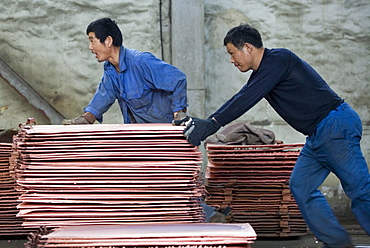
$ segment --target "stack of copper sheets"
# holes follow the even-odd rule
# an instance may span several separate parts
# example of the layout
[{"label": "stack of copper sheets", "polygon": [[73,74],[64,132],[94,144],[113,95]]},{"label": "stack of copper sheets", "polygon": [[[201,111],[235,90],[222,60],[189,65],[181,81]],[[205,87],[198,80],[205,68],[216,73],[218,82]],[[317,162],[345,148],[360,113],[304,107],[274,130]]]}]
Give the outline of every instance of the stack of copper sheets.
[{"label": "stack of copper sheets", "polygon": [[20,194],[16,189],[16,183],[14,177],[13,171],[10,167],[10,159],[12,152],[12,143],[0,143],[0,208],[0,236],[17,235],[27,235],[30,230],[22,227],[22,219],[16,216],[18,212],[17,205],[18,204],[17,200]]},{"label": "stack of copper sheets", "polygon": [[23,225],[27,227],[53,227],[75,225],[101,224],[144,223],[198,223],[205,222],[205,216],[200,204],[200,200],[205,191],[199,175],[201,159],[201,154],[198,149],[187,142],[182,133],[184,128],[165,124],[135,124],[107,125],[74,125],[70,126],[52,125],[37,125],[23,127],[14,140],[14,146],[19,155],[16,165],[17,183],[24,192],[20,198],[19,211],[18,216],[25,220]]},{"label": "stack of copper sheets", "polygon": [[148,247],[189,248],[209,248],[232,247],[236,248],[249,247],[252,242],[256,239],[256,234],[253,229],[249,224],[221,224],[192,223],[188,224],[148,224],[126,225],[112,225],[70,226],[58,228],[50,233],[41,233],[35,236],[26,244],[25,248],[54,247],[125,247],[127,248],[138,247],[144,248]]},{"label": "stack of copper sheets", "polygon": [[209,161],[207,169],[206,179],[207,179],[206,185],[209,195],[205,201],[210,205],[222,209],[230,206],[232,210],[229,221],[232,223],[250,223],[260,237],[276,237],[299,236],[307,234],[307,227],[295,202],[290,192],[288,183],[291,173],[303,144],[278,144],[276,145],[207,145],[207,153]]}]

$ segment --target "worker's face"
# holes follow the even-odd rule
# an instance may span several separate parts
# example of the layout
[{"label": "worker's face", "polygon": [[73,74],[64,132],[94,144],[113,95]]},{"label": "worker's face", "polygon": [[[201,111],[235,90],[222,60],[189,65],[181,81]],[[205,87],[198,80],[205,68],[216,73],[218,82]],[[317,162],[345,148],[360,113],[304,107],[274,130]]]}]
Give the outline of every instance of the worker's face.
[{"label": "worker's face", "polygon": [[234,64],[234,66],[238,68],[241,72],[245,72],[249,71],[252,67],[252,56],[247,43],[244,45],[242,50],[237,49],[233,44],[229,43],[226,46],[227,51],[230,55],[230,62]]},{"label": "worker's face", "polygon": [[108,37],[104,43],[101,43],[99,39],[97,38],[96,37],[94,32],[90,32],[88,35],[88,38],[90,42],[89,49],[93,52],[91,53],[95,54],[98,61],[101,62],[108,60],[110,54],[110,50],[106,43],[108,43],[107,42]]}]

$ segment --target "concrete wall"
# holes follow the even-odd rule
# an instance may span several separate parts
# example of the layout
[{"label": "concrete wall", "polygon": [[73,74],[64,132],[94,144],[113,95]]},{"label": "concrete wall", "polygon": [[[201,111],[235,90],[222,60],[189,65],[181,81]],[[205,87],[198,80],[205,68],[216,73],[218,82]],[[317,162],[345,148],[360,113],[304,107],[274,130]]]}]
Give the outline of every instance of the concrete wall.
[{"label": "concrete wall", "polygon": [[[205,117],[214,111],[246,83],[249,73],[241,73],[231,65],[222,41],[225,34],[230,28],[243,22],[248,23],[260,30],[266,47],[284,47],[292,50],[308,62],[325,78],[332,88],[356,109],[363,120],[364,132],[362,147],[366,158],[370,162],[370,117],[369,113],[370,55],[370,2],[366,0],[351,1],[341,0],[314,1],[310,0],[285,0],[281,1],[201,0],[181,1],[157,0],[135,1],[108,0],[104,1],[92,0],[88,1],[2,0],[0,15],[0,56],[9,66],[32,86],[46,101],[67,118],[72,118],[80,114],[93,95],[102,75],[102,67],[90,52],[85,31],[88,24],[95,19],[108,16],[116,20],[124,35],[124,45],[143,51],[149,51],[183,69],[190,79],[189,102],[190,114]],[[51,123],[4,81],[0,79],[0,129],[15,129],[29,117],[34,117],[39,125]],[[237,121],[247,121],[275,132],[277,138],[287,143],[304,142],[305,137],[287,126],[264,100]],[[344,194],[338,181],[334,176],[330,176],[323,186],[323,190],[327,195],[337,213],[345,215],[349,212],[349,201]],[[118,106],[114,105],[104,116],[104,123],[122,123],[122,119]],[[194,47],[198,42],[192,40],[204,31],[204,47]],[[203,17],[205,22],[192,27]],[[183,51],[179,54],[171,54],[171,51]],[[175,4],[184,4],[183,9]],[[186,58],[181,58],[186,51]]]},{"label": "concrete wall", "polygon": [[187,75],[187,87],[189,107],[188,108],[188,114],[192,116],[204,116],[205,100],[205,75],[204,52],[204,2],[197,0],[190,0],[186,1],[180,0],[172,0],[171,8],[172,10],[171,20],[172,26],[171,41],[172,47],[172,64],[184,71]]}]

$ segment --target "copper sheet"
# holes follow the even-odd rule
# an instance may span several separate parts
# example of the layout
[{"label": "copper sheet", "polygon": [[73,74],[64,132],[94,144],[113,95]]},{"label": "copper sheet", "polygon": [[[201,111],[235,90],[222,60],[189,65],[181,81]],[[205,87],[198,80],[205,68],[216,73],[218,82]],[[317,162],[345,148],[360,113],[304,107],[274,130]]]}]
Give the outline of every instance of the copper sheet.
[{"label": "copper sheet", "polygon": [[188,143],[182,133],[184,127],[175,127],[170,124],[139,124],[117,125],[98,125],[64,126],[52,125],[24,127],[14,139],[15,149],[19,155],[15,168],[18,187],[25,192],[19,199],[19,216],[25,220],[23,225],[27,227],[40,226],[54,227],[68,225],[123,223],[149,223],[154,222],[169,223],[194,223],[205,222],[205,215],[200,205],[200,199],[205,193],[205,189],[201,182],[200,172],[201,152],[195,147]]},{"label": "copper sheet", "polygon": [[92,247],[103,246],[130,247],[177,246],[181,246],[192,247],[189,245],[200,246],[222,245],[226,247],[249,247],[249,244],[253,243],[256,238],[256,234],[251,226],[247,224],[194,224],[148,224],[144,225],[140,224],[136,225],[101,225],[91,226],[85,225],[77,227],[72,226],[59,228],[46,235],[39,235],[39,242],[45,247]]},{"label": "copper sheet", "polygon": [[16,183],[13,176],[13,172],[10,167],[10,160],[12,152],[12,144],[8,143],[0,143],[0,236],[19,235],[28,235],[32,229],[25,229],[22,225],[22,219],[16,216],[18,212],[17,206],[18,202],[17,201],[20,193],[16,191]]},{"label": "copper sheet", "polygon": [[307,234],[307,227],[289,190],[289,179],[296,160],[303,144],[280,144],[278,145],[207,145],[207,149],[208,164],[206,174],[207,179],[206,184],[208,194],[206,200],[209,205],[222,209],[228,207],[232,207],[232,212],[228,217],[230,222],[235,223],[250,223],[257,232],[259,236],[274,237],[279,236],[299,236]]}]

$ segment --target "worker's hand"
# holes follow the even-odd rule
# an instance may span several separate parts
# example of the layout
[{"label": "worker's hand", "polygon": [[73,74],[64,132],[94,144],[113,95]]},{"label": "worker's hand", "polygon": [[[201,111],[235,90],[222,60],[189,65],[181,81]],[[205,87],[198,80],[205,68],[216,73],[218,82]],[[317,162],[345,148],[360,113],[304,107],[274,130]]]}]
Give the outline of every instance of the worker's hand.
[{"label": "worker's hand", "polygon": [[88,124],[93,124],[96,119],[94,115],[88,112],[84,113],[86,114],[76,117],[77,118],[67,120],[67,119],[62,121],[62,124],[65,125],[71,125]]},{"label": "worker's hand", "polygon": [[62,125],[69,125],[86,124],[90,124],[87,119],[83,116],[81,116],[83,115],[79,116],[73,119],[66,119],[62,121]]},{"label": "worker's hand", "polygon": [[179,126],[185,126],[187,121],[191,118],[186,114],[185,110],[179,110],[181,111],[174,112],[174,119],[172,121],[172,125]]},{"label": "worker's hand", "polygon": [[184,134],[189,143],[190,143],[195,146],[199,146],[201,142],[211,135],[218,131],[221,127],[221,126],[216,120],[212,118],[205,119],[194,118],[190,118],[190,119],[187,123],[186,127],[184,130]]}]

